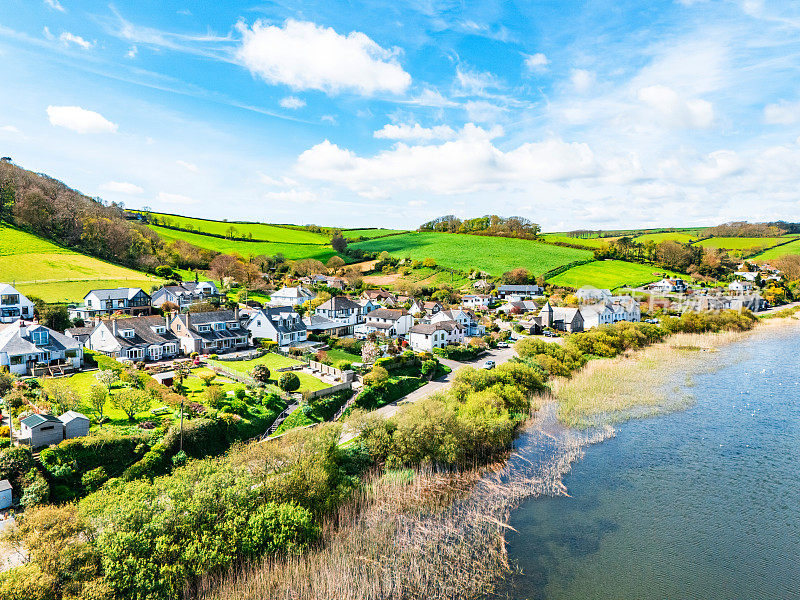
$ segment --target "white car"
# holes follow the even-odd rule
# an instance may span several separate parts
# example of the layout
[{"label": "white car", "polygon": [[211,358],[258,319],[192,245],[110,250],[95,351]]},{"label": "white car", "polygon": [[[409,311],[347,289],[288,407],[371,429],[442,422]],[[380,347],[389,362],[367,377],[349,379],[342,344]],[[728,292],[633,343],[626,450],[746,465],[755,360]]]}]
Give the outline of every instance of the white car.
[{"label": "white car", "polygon": [[482,369],[486,369],[489,370],[494,368],[496,363],[492,360],[487,360],[483,365]]}]

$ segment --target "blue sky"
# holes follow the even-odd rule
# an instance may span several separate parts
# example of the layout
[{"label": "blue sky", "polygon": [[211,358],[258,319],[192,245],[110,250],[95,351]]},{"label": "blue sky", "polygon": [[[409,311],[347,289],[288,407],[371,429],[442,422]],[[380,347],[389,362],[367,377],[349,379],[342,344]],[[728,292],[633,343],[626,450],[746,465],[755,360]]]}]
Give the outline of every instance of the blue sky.
[{"label": "blue sky", "polygon": [[428,218],[451,213],[464,217],[493,213],[526,216],[549,230],[711,224],[732,220],[800,220],[800,4],[793,2],[686,0],[677,1],[509,2],[216,2],[148,0],[108,3],[71,0],[0,0],[0,152],[24,167],[52,175],[90,195],[134,206],[205,217],[350,226],[414,227]]}]

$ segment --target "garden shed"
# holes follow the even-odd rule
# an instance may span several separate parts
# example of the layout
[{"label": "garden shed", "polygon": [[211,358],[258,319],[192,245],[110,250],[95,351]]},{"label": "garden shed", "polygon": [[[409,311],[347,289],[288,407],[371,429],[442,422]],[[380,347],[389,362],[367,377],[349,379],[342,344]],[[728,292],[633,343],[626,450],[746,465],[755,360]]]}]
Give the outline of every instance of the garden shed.
[{"label": "garden shed", "polygon": [[87,435],[90,427],[90,419],[84,415],[78,412],[70,410],[58,417],[63,424],[64,439],[70,439]]},{"label": "garden shed", "polygon": [[5,480],[0,480],[0,511],[10,507],[12,504],[12,487],[9,481],[4,479]]},{"label": "garden shed", "polygon": [[19,438],[20,443],[27,444],[32,448],[36,448],[60,443],[64,438],[64,429],[62,421],[58,418],[49,414],[32,414],[20,420],[21,426]]}]

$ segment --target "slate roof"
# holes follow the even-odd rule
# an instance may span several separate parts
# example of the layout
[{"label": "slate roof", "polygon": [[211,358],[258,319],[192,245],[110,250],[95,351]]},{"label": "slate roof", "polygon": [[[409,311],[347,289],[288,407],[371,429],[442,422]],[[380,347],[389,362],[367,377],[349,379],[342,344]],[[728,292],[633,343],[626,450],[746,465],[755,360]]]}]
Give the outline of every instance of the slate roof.
[{"label": "slate roof", "polygon": [[[23,325],[22,321],[17,321],[0,329],[0,352],[11,354],[38,353],[44,350],[57,351],[80,348],[80,342],[37,323]],[[29,338],[30,332],[41,328],[48,331],[48,345],[35,346]]]},{"label": "slate roof", "polygon": [[314,293],[300,286],[296,287],[285,287],[278,291],[270,295],[275,296],[286,298],[293,298],[297,299],[301,298],[314,297]]},{"label": "slate roof", "polygon": [[32,414],[20,420],[20,422],[31,428],[35,427],[42,424],[46,422],[52,422],[60,424],[63,422],[59,418],[49,414]]},{"label": "slate roof", "polygon": [[140,292],[143,292],[149,299],[149,295],[140,288],[115,288],[113,289],[100,289],[90,290],[84,297],[84,299],[90,295],[94,294],[99,300],[108,300],[131,299]]},{"label": "slate roof", "polygon": [[331,320],[324,316],[313,314],[303,318],[302,321],[307,329],[312,330],[325,330],[338,328],[346,326],[341,323]]},{"label": "slate roof", "polygon": [[319,310],[331,310],[335,311],[342,310],[353,310],[360,309],[361,305],[344,296],[337,296],[331,298],[316,308]]},{"label": "slate roof", "polygon": [[409,331],[411,333],[417,333],[429,335],[438,330],[441,330],[449,332],[458,329],[462,329],[462,325],[454,321],[438,321],[440,322],[425,324],[414,325]]},{"label": "slate roof", "polygon": [[58,419],[64,423],[67,423],[76,419],[83,419],[89,421],[88,417],[87,417],[81,413],[74,411],[70,410],[59,416]]},{"label": "slate roof", "polygon": [[[146,345],[158,345],[173,341],[177,341],[177,336],[167,328],[165,333],[158,334],[153,331],[152,327],[162,326],[166,326],[164,317],[160,316],[142,316],[120,319],[117,320],[117,334],[115,338],[122,346],[127,347]],[[113,319],[107,319],[102,321],[103,325],[107,326],[108,330],[113,332]],[[123,330],[132,330],[134,331],[133,337],[128,338],[124,337],[119,333]]]},{"label": "slate roof", "polygon": [[391,309],[381,308],[373,311],[367,315],[367,319],[371,320],[378,319],[386,319],[394,321],[398,320],[401,317],[409,313],[403,309]]}]

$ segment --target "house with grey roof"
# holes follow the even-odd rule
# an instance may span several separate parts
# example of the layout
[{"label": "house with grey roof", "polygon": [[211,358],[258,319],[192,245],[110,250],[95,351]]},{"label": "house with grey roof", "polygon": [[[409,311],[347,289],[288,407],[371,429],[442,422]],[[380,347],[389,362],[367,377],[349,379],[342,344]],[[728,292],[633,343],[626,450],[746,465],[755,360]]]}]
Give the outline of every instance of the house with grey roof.
[{"label": "house with grey roof", "polygon": [[243,326],[247,329],[254,340],[263,339],[269,339],[276,342],[281,346],[290,346],[299,342],[307,341],[307,328],[300,316],[292,306],[269,306],[261,309],[244,312],[248,318],[243,321]]},{"label": "house with grey roof", "polygon": [[151,311],[151,297],[140,288],[116,288],[112,289],[100,289],[92,290],[85,295],[81,306],[70,310],[70,318],[80,318],[87,322],[97,316],[103,316],[118,313],[133,315],[148,315]]},{"label": "house with grey roof", "polygon": [[210,281],[194,281],[190,282],[182,282],[177,285],[165,286],[152,293],[152,305],[156,307],[160,307],[167,302],[177,305],[182,310],[199,303],[206,302],[216,303],[220,301],[221,296],[215,284]]},{"label": "house with grey roof", "polygon": [[20,320],[13,323],[0,326],[0,367],[6,367],[9,372],[22,376],[31,375],[36,376],[62,374],[69,371],[79,370],[83,365],[83,348],[79,342],[60,333],[37,323],[27,324]]},{"label": "house with grey roof", "polygon": [[459,344],[463,342],[463,328],[461,324],[452,320],[438,320],[438,321],[422,324],[417,324],[410,328],[408,335],[408,339],[412,349],[417,352],[430,352],[435,348],[445,347],[449,344]]},{"label": "house with grey roof", "polygon": [[364,323],[356,326],[355,331],[357,337],[364,337],[371,333],[377,333],[384,336],[394,338],[406,335],[411,327],[415,324],[413,316],[403,309],[394,309],[382,308],[374,311],[367,315]]},{"label": "house with grey roof", "polygon": [[19,292],[12,286],[8,284],[0,283],[0,323],[11,323],[20,319],[33,319],[34,315],[34,305],[28,298]]},{"label": "house with grey roof", "polygon": [[472,337],[477,336],[481,336],[485,334],[485,327],[471,310],[455,308],[454,309],[442,310],[431,316],[430,322],[433,323],[448,321],[454,321],[460,324],[464,335]]},{"label": "house with grey roof", "polygon": [[539,313],[542,327],[546,327],[569,332],[578,332],[583,331],[584,327],[583,316],[578,308],[568,307],[554,307],[547,301]]},{"label": "house with grey roof", "polygon": [[361,305],[346,297],[342,296],[337,296],[328,300],[316,308],[314,315],[323,317],[339,325],[343,330],[343,335],[349,336],[354,334],[354,327],[365,320],[362,314],[362,309]]},{"label": "house with grey roof", "polygon": [[32,414],[20,419],[20,431],[17,439],[20,444],[28,445],[32,448],[38,448],[60,443],[64,438],[64,430],[63,423],[58,417],[48,414]]},{"label": "house with grey roof", "polygon": [[163,316],[154,315],[125,318],[114,318],[98,321],[88,338],[87,347],[103,354],[124,360],[137,361],[155,361],[172,358],[179,354],[180,346],[178,338],[170,329],[171,315]]},{"label": "house with grey roof", "polygon": [[170,320],[170,329],[178,337],[180,348],[186,355],[196,352],[203,354],[216,354],[245,349],[249,346],[250,331],[243,326],[238,307],[233,310],[225,310],[177,314]]},{"label": "house with grey roof", "polygon": [[540,286],[533,284],[529,285],[501,285],[497,291],[497,297],[502,300],[522,300],[528,298],[539,297],[544,293],[544,289]]},{"label": "house with grey roof", "polygon": [[270,295],[270,304],[274,306],[296,306],[304,304],[307,301],[312,300],[316,297],[315,293],[301,286],[295,287],[285,287],[275,292]]}]

